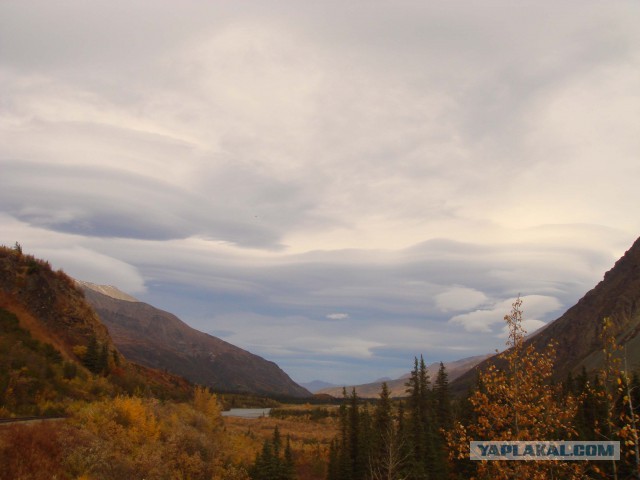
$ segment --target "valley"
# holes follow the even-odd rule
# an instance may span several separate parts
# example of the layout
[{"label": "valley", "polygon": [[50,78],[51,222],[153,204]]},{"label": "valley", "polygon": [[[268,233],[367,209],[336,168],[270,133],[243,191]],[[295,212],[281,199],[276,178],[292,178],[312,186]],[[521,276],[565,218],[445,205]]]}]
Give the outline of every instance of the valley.
[{"label": "valley", "polygon": [[[533,336],[525,337],[521,332],[522,300],[516,301],[505,319],[511,332],[509,348],[496,356],[477,356],[443,364],[426,365],[422,357],[414,359],[413,370],[401,378],[366,385],[328,388],[312,395],[271,362],[190,327],[175,316],[140,302],[116,288],[76,282],[60,271],[54,272],[46,262],[5,246],[0,251],[0,356],[2,393],[0,407],[1,417],[58,416],[58,421],[0,425],[0,459],[6,467],[0,478],[44,478],[53,471],[61,478],[96,479],[143,475],[147,478],[217,478],[262,480],[269,470],[286,479],[366,480],[379,474],[417,476],[427,471],[432,478],[448,478],[454,474],[513,475],[521,466],[476,465],[466,460],[469,434],[488,439],[502,434],[481,421],[494,407],[507,431],[516,413],[525,438],[541,438],[548,434],[540,425],[537,405],[545,405],[555,428],[568,438],[592,439],[606,431],[623,442],[623,457],[616,468],[621,472],[634,472],[634,429],[640,397],[640,381],[635,353],[640,315],[640,244],[638,240],[595,288],[557,320]],[[602,468],[590,463],[533,467],[524,464],[522,472],[546,472],[560,478],[593,478]],[[526,389],[510,391],[517,385],[530,385]],[[606,404],[615,405],[615,411],[601,408]],[[504,403],[507,395],[517,407]]]}]

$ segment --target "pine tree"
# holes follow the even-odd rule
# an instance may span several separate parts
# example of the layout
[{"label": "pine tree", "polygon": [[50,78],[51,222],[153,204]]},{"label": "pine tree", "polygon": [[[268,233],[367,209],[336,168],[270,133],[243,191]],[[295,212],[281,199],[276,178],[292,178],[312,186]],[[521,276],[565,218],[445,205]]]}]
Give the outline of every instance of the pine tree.
[{"label": "pine tree", "polygon": [[414,367],[406,385],[409,396],[409,422],[406,439],[410,453],[407,469],[408,478],[422,479],[429,478],[429,472],[433,473],[438,460],[436,444],[436,437],[437,433],[435,424],[433,400],[429,376],[422,354],[419,361],[414,357]]},{"label": "pine tree", "polygon": [[366,479],[369,471],[370,460],[372,452],[372,443],[374,435],[372,418],[367,404],[365,403],[362,407],[359,415],[358,434],[358,450],[355,458],[354,467],[354,479],[362,480]]},{"label": "pine tree", "polygon": [[100,373],[99,346],[96,337],[92,335],[87,345],[87,349],[83,359],[83,363],[87,368],[90,371],[95,374]]},{"label": "pine tree", "polygon": [[411,471],[413,454],[413,450],[410,441],[410,432],[405,409],[405,401],[400,401],[398,404],[397,419],[397,425],[396,430],[399,447],[399,454],[402,459],[402,461],[398,468],[399,472],[399,477],[405,478],[409,478]]},{"label": "pine tree", "polygon": [[338,480],[352,480],[353,476],[353,465],[351,451],[351,444],[349,430],[349,411],[348,406],[349,398],[347,395],[346,388],[343,388],[343,402],[340,407],[339,412],[340,434],[340,440],[337,446],[338,454]]},{"label": "pine tree", "polygon": [[434,416],[435,430],[433,434],[434,453],[433,454],[433,473],[436,478],[444,478],[448,477],[448,465],[446,457],[446,445],[445,432],[451,429],[453,422],[452,401],[449,389],[448,376],[444,364],[440,361],[440,365],[433,388]]},{"label": "pine tree", "polygon": [[272,445],[273,445],[274,457],[279,458],[281,451],[282,442],[280,433],[278,425],[276,425],[273,432]]},{"label": "pine tree", "polygon": [[388,386],[386,382],[384,382],[381,387],[380,398],[376,406],[374,413],[374,424],[373,433],[374,437],[372,443],[372,456],[377,457],[384,454],[384,450],[385,446],[384,442],[384,438],[393,427],[392,408]]},{"label": "pine tree", "polygon": [[422,394],[419,363],[416,356],[414,359],[414,367],[406,384],[408,396],[408,416],[409,423],[407,427],[407,441],[410,453],[410,457],[408,460],[407,471],[409,478],[424,478],[426,474],[423,463],[425,458],[423,407]]},{"label": "pine tree", "polygon": [[105,343],[100,346],[98,353],[96,369],[97,373],[102,374],[107,374],[109,370],[109,356],[108,345]]},{"label": "pine tree", "polygon": [[329,457],[327,469],[327,480],[340,480],[341,476],[340,475],[339,450],[339,448],[336,440],[335,439],[330,442],[329,451]]},{"label": "pine tree", "polygon": [[359,399],[354,387],[349,398],[348,419],[348,447],[351,470],[351,479],[356,480],[361,480],[364,474],[364,467],[362,458],[360,428],[360,420]]},{"label": "pine tree", "polygon": [[295,477],[295,469],[291,450],[289,437],[287,437],[287,442],[282,456],[282,440],[278,426],[275,426],[272,438],[264,441],[262,451],[257,455],[253,466],[250,468],[249,473],[253,480],[293,480]]},{"label": "pine tree", "polygon": [[380,398],[374,413],[373,438],[369,466],[369,477],[373,480],[400,480],[404,478],[402,472],[405,467],[407,455],[403,445],[401,432],[404,427],[404,411],[400,402],[397,429],[393,417],[392,406],[388,386],[385,381],[381,386]]},{"label": "pine tree", "polygon": [[276,476],[273,448],[273,443],[269,440],[265,440],[261,452],[256,457],[254,464],[250,469],[249,473],[253,480],[275,480]]},{"label": "pine tree", "polygon": [[295,468],[289,435],[287,435],[287,438],[284,452],[284,456],[282,464],[281,475],[281,480],[293,480],[295,477]]},{"label": "pine tree", "polygon": [[451,428],[453,419],[451,394],[449,389],[448,374],[444,365],[441,361],[438,373],[434,385],[434,395],[436,406],[436,423],[439,429],[446,430]]}]

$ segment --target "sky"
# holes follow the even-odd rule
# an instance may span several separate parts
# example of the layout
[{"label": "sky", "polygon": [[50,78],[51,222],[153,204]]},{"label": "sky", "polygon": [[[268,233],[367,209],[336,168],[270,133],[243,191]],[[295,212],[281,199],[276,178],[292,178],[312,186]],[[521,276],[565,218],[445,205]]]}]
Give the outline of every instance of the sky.
[{"label": "sky", "polygon": [[518,294],[522,297],[526,328],[531,332],[558,317],[596,284],[640,234],[640,3],[633,1],[326,1],[59,1],[7,0],[0,3],[0,244],[22,248],[81,280],[110,285],[175,314],[190,325],[278,363],[296,381],[324,380],[341,385],[403,375],[421,353],[427,362],[450,361],[504,348],[504,318]]}]

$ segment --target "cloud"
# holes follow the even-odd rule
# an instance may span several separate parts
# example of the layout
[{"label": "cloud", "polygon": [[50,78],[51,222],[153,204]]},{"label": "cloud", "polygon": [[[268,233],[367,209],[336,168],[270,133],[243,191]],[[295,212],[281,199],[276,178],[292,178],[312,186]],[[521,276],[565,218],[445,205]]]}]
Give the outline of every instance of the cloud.
[{"label": "cloud", "polygon": [[0,40],[3,62],[0,72],[0,224],[5,244],[21,241],[26,251],[51,258],[55,265],[89,281],[112,284],[175,313],[205,331],[228,331],[226,338],[278,362],[301,377],[317,374],[375,378],[400,370],[421,352],[434,361],[465,353],[486,353],[501,345],[499,326],[515,295],[524,294],[527,323],[533,328],[569,307],[600,279],[640,232],[637,152],[640,148],[638,50],[640,34],[634,21],[637,5],[590,1],[553,6],[533,1],[514,5],[491,1],[476,6],[463,2],[404,2],[393,7],[380,3],[364,9],[345,3],[255,2],[249,10],[231,3],[140,1],[124,10],[114,2],[68,2],[63,5],[29,0],[0,4]]},{"label": "cloud", "polygon": [[134,266],[112,257],[81,247],[73,248],[40,248],[33,250],[42,258],[48,259],[54,267],[62,267],[66,273],[77,279],[95,283],[113,285],[124,291],[133,294],[141,294],[146,292],[145,282],[140,273]]},{"label": "cloud", "polygon": [[[512,305],[515,299],[510,299],[494,303],[490,309],[485,309],[475,310],[471,312],[454,316],[449,321],[450,323],[463,325],[464,329],[470,332],[489,332],[493,331],[493,325],[502,323],[505,315],[509,314]],[[557,298],[553,297],[538,295],[522,296],[523,306],[523,316],[526,314],[535,317],[543,317],[550,313],[558,310],[562,305]],[[535,330],[546,323],[535,318],[527,318],[526,323],[527,327]]]},{"label": "cloud", "polygon": [[453,310],[455,311],[468,310],[478,306],[486,301],[487,297],[481,292],[473,289],[461,287],[455,287],[435,296],[436,305],[441,311],[445,312]]},{"label": "cloud", "polygon": [[344,320],[349,318],[349,315],[345,313],[334,313],[326,315],[326,318],[332,320]]}]

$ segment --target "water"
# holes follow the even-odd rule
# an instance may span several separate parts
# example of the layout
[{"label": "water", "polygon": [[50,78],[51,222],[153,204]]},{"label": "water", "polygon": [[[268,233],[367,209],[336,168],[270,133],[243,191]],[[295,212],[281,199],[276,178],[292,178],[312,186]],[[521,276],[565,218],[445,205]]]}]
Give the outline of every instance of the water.
[{"label": "water", "polygon": [[270,412],[271,408],[233,408],[227,411],[224,411],[220,414],[224,417],[227,416],[232,417],[249,418],[253,418],[268,417]]}]

